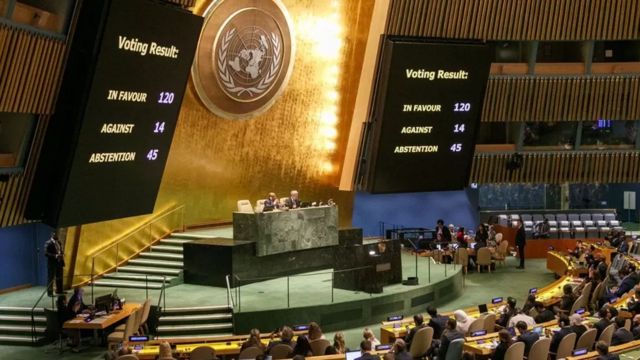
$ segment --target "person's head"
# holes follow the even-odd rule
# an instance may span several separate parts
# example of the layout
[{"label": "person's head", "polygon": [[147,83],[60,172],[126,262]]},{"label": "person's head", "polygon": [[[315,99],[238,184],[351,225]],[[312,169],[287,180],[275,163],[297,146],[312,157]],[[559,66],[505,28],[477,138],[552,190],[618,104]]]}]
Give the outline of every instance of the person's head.
[{"label": "person's head", "polygon": [[570,317],[570,322],[571,326],[582,326],[582,316],[579,314],[572,314]]},{"label": "person's head", "polygon": [[536,298],[535,294],[530,294],[529,296],[528,294],[527,301],[528,303],[535,304]]},{"label": "person's head", "polygon": [[371,351],[372,349],[372,344],[371,342],[367,340],[363,340],[360,344],[360,349],[362,353],[366,353]]},{"label": "person's head", "polygon": [[456,310],[455,312],[454,310],[454,315],[456,322],[466,322],[468,318],[467,314],[462,310]]},{"label": "person's head", "polygon": [[507,344],[511,342],[511,334],[505,329],[503,329],[499,331],[499,341],[502,343],[507,343]]},{"label": "person's head", "polygon": [[344,351],[345,347],[345,340],[344,333],[339,331],[334,334],[334,347],[340,351]]},{"label": "person's head", "polygon": [[432,318],[436,317],[438,313],[437,314],[437,309],[433,306],[428,306],[427,308],[427,312]]},{"label": "person's head", "polygon": [[570,325],[570,321],[568,317],[565,315],[563,314],[559,316],[558,321],[558,325],[561,327],[566,327]]},{"label": "person's head", "polygon": [[281,339],[284,341],[290,341],[293,337],[293,332],[291,328],[287,326],[284,326],[281,331]]},{"label": "person's head", "polygon": [[629,263],[628,268],[629,273],[634,273],[636,270],[636,266],[634,264],[630,264]]},{"label": "person's head", "polygon": [[299,195],[297,190],[292,190],[290,193],[290,197],[293,199],[298,199],[298,195]]},{"label": "person's head", "polygon": [[[543,221],[544,224],[548,224],[549,220],[546,218],[544,218]],[[580,241],[579,239],[578,241]]]},{"label": "person's head", "polygon": [[565,295],[569,295],[573,293],[573,287],[569,284],[565,284],[563,287],[563,292]]},{"label": "person's head", "polygon": [[515,326],[521,334],[526,332],[528,328],[527,324],[523,321],[518,321]]},{"label": "person's head", "polygon": [[609,314],[610,314],[610,318],[612,319],[618,316],[618,311],[616,307],[612,306],[607,306]]},{"label": "person's head", "polygon": [[638,314],[633,317],[633,321],[634,325],[640,325],[640,314]]},{"label": "person's head", "polygon": [[56,232],[52,232],[51,234],[51,238],[55,240],[59,240],[58,234]]},{"label": "person's head", "polygon": [[375,338],[373,331],[370,328],[366,327],[368,328],[364,328],[363,333],[363,338],[366,340],[370,340],[371,342],[371,339]]},{"label": "person's head", "polygon": [[404,340],[400,338],[399,338],[394,341],[393,349],[394,353],[399,353],[405,351],[406,347],[406,344]]},{"label": "person's head", "polygon": [[331,345],[326,348],[324,356],[325,355],[335,355],[339,353],[335,346],[334,346]]},{"label": "person's head", "polygon": [[442,219],[438,219],[437,222],[437,226],[440,227],[444,226],[444,220]]},{"label": "person's head", "polygon": [[321,329],[319,325],[315,322],[311,322],[309,325],[308,335],[311,340],[314,340],[322,337],[323,334]]},{"label": "person's head", "polygon": [[512,297],[508,297],[507,300],[507,305],[512,309],[514,309],[516,306],[516,299]]},{"label": "person's head", "polygon": [[414,322],[417,326],[418,326],[423,324],[424,320],[422,315],[421,314],[417,314],[413,316]]},{"label": "person's head", "polygon": [[542,302],[538,301],[536,301],[535,304],[535,308],[537,311],[539,313],[543,311],[544,311],[544,304]]},{"label": "person's head", "polygon": [[457,326],[457,321],[453,318],[448,318],[447,323],[447,329],[451,330],[455,330]]},{"label": "person's head", "polygon": [[173,357],[172,350],[170,344],[166,341],[162,341],[159,345],[159,358],[162,359],[167,358],[171,358]]},{"label": "person's head", "polygon": [[268,199],[273,200],[275,200],[277,198],[275,193],[274,192],[270,192],[268,195]]},{"label": "person's head", "polygon": [[599,355],[607,355],[609,351],[607,343],[606,343],[603,341],[598,341],[596,344],[596,351],[597,351]]},{"label": "person's head", "polygon": [[252,328],[250,331],[250,337],[256,337],[254,338],[260,339],[260,333],[259,329],[255,328]]},{"label": "person's head", "polygon": [[617,329],[622,328],[625,326],[626,319],[621,316],[617,316],[615,319],[615,325]]}]

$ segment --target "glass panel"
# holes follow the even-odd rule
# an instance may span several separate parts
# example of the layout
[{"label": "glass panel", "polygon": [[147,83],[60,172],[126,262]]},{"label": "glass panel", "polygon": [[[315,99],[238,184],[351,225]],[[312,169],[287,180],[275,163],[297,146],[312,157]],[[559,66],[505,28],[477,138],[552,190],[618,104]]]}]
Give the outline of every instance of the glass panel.
[{"label": "glass panel", "polygon": [[593,62],[635,62],[640,61],[640,41],[596,41],[594,46]]},{"label": "glass panel", "polygon": [[525,128],[523,146],[533,148],[528,150],[573,150],[575,142],[577,122],[527,122]]},{"label": "glass panel", "polygon": [[0,113],[0,173],[7,172],[15,172],[16,168],[20,168],[24,166],[24,162],[27,158],[33,136],[36,119],[34,115],[30,114],[6,113]]},{"label": "glass panel", "polygon": [[582,122],[582,132],[581,147],[586,149],[591,148],[599,149],[606,148],[633,148],[637,134],[637,123],[634,121],[621,121],[600,120],[594,121]]},{"label": "glass panel", "polygon": [[540,42],[537,55],[537,62],[543,63],[546,62],[583,62],[583,47],[587,43],[583,42]]}]

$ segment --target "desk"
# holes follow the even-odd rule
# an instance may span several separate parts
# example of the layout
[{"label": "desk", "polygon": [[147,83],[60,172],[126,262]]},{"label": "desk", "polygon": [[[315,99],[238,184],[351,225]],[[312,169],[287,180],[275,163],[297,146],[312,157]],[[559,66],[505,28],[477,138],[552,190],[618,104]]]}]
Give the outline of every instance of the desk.
[{"label": "desk", "polygon": [[75,330],[93,330],[94,335],[94,339],[97,343],[98,333],[99,330],[103,330],[111,326],[128,317],[133,312],[141,307],[141,304],[135,303],[126,303],[121,310],[112,312],[107,315],[95,318],[89,322],[86,322],[84,316],[78,316],[65,322],[62,329]]},{"label": "desk", "polygon": [[275,211],[260,213],[233,213],[233,232],[235,240],[256,241],[256,256],[263,256],[272,254],[285,253],[299,250],[338,245],[338,208],[334,206],[321,206],[282,211]]},{"label": "desk", "polygon": [[556,251],[549,251],[547,254],[547,269],[555,273],[559,277],[566,275],[577,276],[588,273],[588,269],[587,268],[576,263],[567,254]]},{"label": "desk", "polygon": [[[610,347],[609,350],[610,353],[615,353],[620,354],[621,360],[632,359],[638,359],[636,351],[640,348],[640,340],[636,340],[628,343]],[[592,351],[584,355],[578,356],[571,356],[567,357],[567,360],[578,360],[597,359],[598,355],[596,351]],[[631,356],[626,357],[624,353],[631,355]]]}]

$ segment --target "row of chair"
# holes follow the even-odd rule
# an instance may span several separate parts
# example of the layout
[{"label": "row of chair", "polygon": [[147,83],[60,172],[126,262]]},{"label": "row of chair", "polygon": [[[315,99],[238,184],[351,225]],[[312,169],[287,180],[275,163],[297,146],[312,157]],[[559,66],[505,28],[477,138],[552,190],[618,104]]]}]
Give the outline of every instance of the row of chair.
[{"label": "row of chair", "polygon": [[135,335],[142,335],[148,333],[147,321],[150,313],[151,300],[147,298],[142,307],[136,310],[129,315],[125,323],[116,327],[114,331],[108,335],[107,340],[109,349],[113,349],[119,344],[125,341],[128,341],[129,337]]}]

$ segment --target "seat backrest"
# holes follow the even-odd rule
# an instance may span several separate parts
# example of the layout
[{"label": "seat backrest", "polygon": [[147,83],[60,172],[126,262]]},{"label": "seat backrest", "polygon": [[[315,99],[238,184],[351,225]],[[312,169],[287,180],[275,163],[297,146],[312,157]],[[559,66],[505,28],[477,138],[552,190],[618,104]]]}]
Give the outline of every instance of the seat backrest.
[{"label": "seat backrest", "polygon": [[556,214],[556,220],[559,221],[566,221],[567,219],[567,215],[565,214]]},{"label": "seat backrest", "polygon": [[596,339],[597,333],[597,329],[593,328],[591,328],[582,334],[582,335],[578,340],[576,344],[575,349],[585,348],[589,350],[593,348]]},{"label": "seat backrest", "polygon": [[583,221],[591,221],[592,219],[591,214],[587,214],[589,213],[585,214],[580,214],[579,219]]},{"label": "seat backrest", "polygon": [[604,220],[607,221],[616,220],[616,218],[615,214],[611,213],[608,213],[604,214]]},{"label": "seat backrest", "polygon": [[190,360],[211,360],[215,359],[215,352],[211,347],[207,346],[199,346],[191,351],[190,356]]},{"label": "seat backrest", "polygon": [[491,333],[495,331],[496,314],[494,313],[490,313],[484,317],[483,326],[487,333]]},{"label": "seat backrest", "polygon": [[543,221],[544,219],[543,215],[541,214],[535,214],[532,216],[532,220],[535,222]]},{"label": "seat backrest", "polygon": [[325,355],[326,349],[326,348],[330,346],[330,342],[326,339],[317,339],[309,342],[310,347],[312,352],[314,356],[318,356]]},{"label": "seat backrest", "polygon": [[477,263],[480,265],[490,265],[491,263],[491,253],[489,249],[485,247],[478,250],[477,255]]},{"label": "seat backrest", "polygon": [[522,221],[531,221],[532,219],[532,215],[528,214],[521,214],[520,217]]},{"label": "seat backrest", "polygon": [[589,298],[591,294],[591,290],[593,286],[593,284],[592,282],[588,282],[584,287],[581,293],[581,295],[588,299]]},{"label": "seat backrest", "polygon": [[510,217],[511,220],[516,220],[520,219],[520,215],[518,214],[511,214]]},{"label": "seat backrest", "polygon": [[577,214],[569,214],[568,216],[568,220],[571,221],[575,221],[580,219],[580,216]]},{"label": "seat backrest", "polygon": [[450,342],[450,343],[447,349],[447,354],[446,352],[445,360],[460,360],[462,356],[463,347],[464,341],[464,339],[457,339]]},{"label": "seat backrest", "polygon": [[559,359],[565,358],[572,355],[571,353],[574,348],[576,341],[576,337],[577,337],[576,333],[570,333],[565,336],[560,342],[557,352],[556,358]]},{"label": "seat backrest", "polygon": [[545,214],[544,217],[545,218],[549,220],[550,221],[556,221],[556,215],[554,214]]},{"label": "seat backrest", "polygon": [[264,354],[263,353],[262,349],[259,348],[254,346],[252,346],[246,348],[240,352],[238,359],[241,360],[253,360],[260,355]]},{"label": "seat backrest", "polygon": [[151,303],[151,299],[146,299],[146,300],[142,308],[142,316],[140,325],[144,324],[147,322],[150,311]]},{"label": "seat backrest", "polygon": [[456,264],[467,265],[468,263],[468,253],[466,248],[463,248],[461,247],[457,249],[456,254],[457,252],[457,257]]},{"label": "seat backrest", "polygon": [[524,359],[524,356],[525,346],[524,342],[515,342],[508,348],[505,354],[504,359],[507,360],[520,360]]},{"label": "seat backrest", "polygon": [[615,328],[614,324],[611,324],[604,329],[600,335],[598,341],[602,341],[606,343],[608,347],[609,346],[610,346],[613,334]]},{"label": "seat backrest", "polygon": [[423,357],[427,352],[430,348],[432,343],[433,337],[433,328],[429,326],[426,326],[416,332],[411,343],[410,349],[410,353],[414,359]]},{"label": "seat backrest", "polygon": [[47,338],[51,340],[57,340],[61,332],[62,325],[60,319],[60,315],[58,311],[52,310],[44,307],[45,316],[46,320],[46,329],[45,333]]},{"label": "seat backrest", "polygon": [[541,338],[533,344],[531,348],[528,356],[528,360],[547,360],[549,354],[549,350],[551,341],[549,338]]},{"label": "seat backrest", "polygon": [[574,314],[576,311],[577,310],[581,308],[586,308],[586,302],[587,296],[585,295],[580,295],[574,302],[571,308],[569,315]]},{"label": "seat backrest", "polygon": [[595,221],[603,220],[604,219],[604,215],[600,213],[593,213],[595,214],[591,214],[592,220]]},{"label": "seat backrest", "polygon": [[239,200],[237,203],[237,211],[243,213],[254,213],[253,208],[250,201],[248,200]]},{"label": "seat backrest", "polygon": [[485,329],[485,325],[484,318],[477,318],[470,324],[468,329],[467,332],[470,333]]},{"label": "seat backrest", "polygon": [[133,311],[129,316],[126,321],[125,326],[123,341],[128,341],[129,337],[133,335],[134,333],[138,328],[137,324],[138,322],[139,317],[140,309]]},{"label": "seat backrest", "polygon": [[125,355],[118,356],[116,360],[138,360],[139,358],[134,354],[127,354]]},{"label": "seat backrest", "polygon": [[293,348],[290,346],[286,344],[277,344],[270,349],[269,352],[273,360],[277,360],[289,358],[292,356],[290,356],[293,352]]}]

